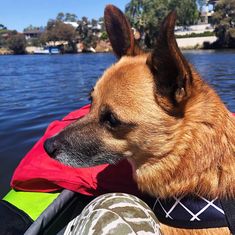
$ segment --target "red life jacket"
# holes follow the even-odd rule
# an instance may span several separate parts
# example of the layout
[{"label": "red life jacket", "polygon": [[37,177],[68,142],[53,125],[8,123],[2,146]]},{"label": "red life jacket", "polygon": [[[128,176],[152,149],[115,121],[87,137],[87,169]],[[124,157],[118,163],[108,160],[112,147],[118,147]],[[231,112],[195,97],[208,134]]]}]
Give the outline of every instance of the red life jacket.
[{"label": "red life jacket", "polygon": [[116,165],[110,165],[106,164],[88,168],[74,168],[63,165],[57,161],[54,160],[48,156],[44,149],[43,144],[45,140],[62,130],[66,126],[87,114],[89,112],[90,104],[80,109],[72,112],[65,117],[60,121],[55,121],[50,124],[42,138],[34,145],[32,149],[28,152],[14,172],[11,182],[11,187],[15,189],[26,191],[45,192],[50,192],[59,190],[63,188],[78,192],[82,194],[93,196],[110,192],[124,192],[138,195],[140,194],[137,188],[137,186],[132,177],[132,169],[128,162],[125,160]]}]

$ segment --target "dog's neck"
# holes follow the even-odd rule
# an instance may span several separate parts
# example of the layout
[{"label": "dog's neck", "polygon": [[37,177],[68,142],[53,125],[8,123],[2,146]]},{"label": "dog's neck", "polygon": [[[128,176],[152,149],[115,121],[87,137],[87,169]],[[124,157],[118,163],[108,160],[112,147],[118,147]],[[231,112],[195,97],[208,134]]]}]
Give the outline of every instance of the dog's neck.
[{"label": "dog's neck", "polygon": [[199,78],[197,86],[200,86],[201,94],[194,99],[186,108],[185,116],[176,140],[174,146],[168,154],[160,159],[153,156],[152,160],[147,163],[137,166],[136,175],[136,180],[141,190],[146,191],[155,196],[163,198],[188,194],[197,194],[209,198],[222,197],[231,197],[235,198],[235,140],[234,136],[235,128],[235,118],[227,110],[213,90],[203,83]]}]

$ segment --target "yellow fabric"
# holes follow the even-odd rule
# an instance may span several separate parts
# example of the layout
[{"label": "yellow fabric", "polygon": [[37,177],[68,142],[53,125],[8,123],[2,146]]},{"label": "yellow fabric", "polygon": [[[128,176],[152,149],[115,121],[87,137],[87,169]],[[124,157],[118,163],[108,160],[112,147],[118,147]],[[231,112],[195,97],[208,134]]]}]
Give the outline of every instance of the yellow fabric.
[{"label": "yellow fabric", "polygon": [[60,193],[50,193],[30,192],[16,191],[12,189],[3,199],[4,200],[12,204],[18,208],[19,209],[23,211],[27,214],[33,219],[31,220],[36,220],[43,211],[57,198]]}]

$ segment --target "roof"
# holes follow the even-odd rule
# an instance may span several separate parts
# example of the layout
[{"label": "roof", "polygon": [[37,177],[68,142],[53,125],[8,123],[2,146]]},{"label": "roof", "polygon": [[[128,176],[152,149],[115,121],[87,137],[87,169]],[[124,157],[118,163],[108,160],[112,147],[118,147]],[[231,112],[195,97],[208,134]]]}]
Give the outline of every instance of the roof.
[{"label": "roof", "polygon": [[30,30],[27,30],[22,33],[24,34],[42,34],[43,32],[43,30],[39,29],[34,29]]}]

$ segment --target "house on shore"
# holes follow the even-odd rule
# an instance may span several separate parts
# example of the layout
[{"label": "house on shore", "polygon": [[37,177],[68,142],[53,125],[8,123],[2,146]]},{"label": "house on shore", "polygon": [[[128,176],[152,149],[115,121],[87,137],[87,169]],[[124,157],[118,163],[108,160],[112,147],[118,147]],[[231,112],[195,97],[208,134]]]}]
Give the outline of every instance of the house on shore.
[{"label": "house on shore", "polygon": [[39,38],[40,38],[40,37],[44,31],[44,28],[40,27],[42,28],[37,28],[24,30],[23,34],[25,35],[26,40],[34,39]]}]

